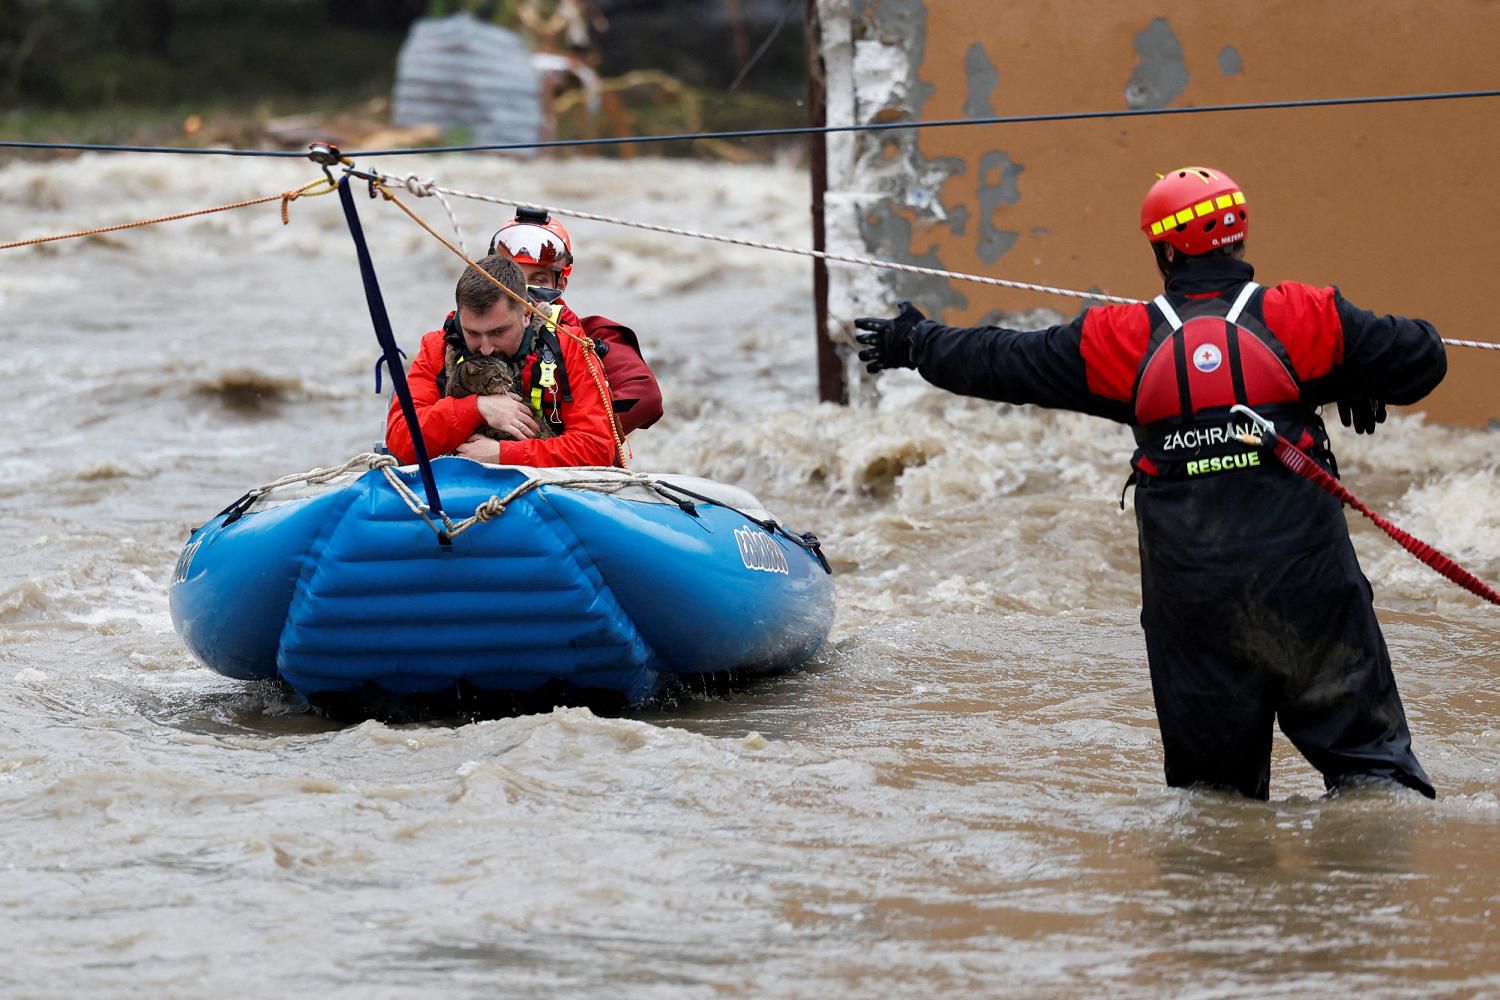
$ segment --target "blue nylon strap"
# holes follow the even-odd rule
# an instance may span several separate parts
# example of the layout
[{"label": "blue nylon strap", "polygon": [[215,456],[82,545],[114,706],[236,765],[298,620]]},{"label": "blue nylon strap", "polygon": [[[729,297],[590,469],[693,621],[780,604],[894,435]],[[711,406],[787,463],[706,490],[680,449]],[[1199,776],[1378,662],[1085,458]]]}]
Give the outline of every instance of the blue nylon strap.
[{"label": "blue nylon strap", "polygon": [[346,174],[338,183],[341,201],[355,246],[372,321],[393,386],[409,429],[429,507],[434,514],[442,517],[443,511],[425,442],[423,438],[403,366],[400,362],[401,353],[395,341],[349,185],[349,179]]},{"label": "blue nylon strap", "polygon": [[[383,352],[376,362],[374,368],[375,388],[374,390],[376,394],[380,394],[382,390],[381,369],[387,364],[388,358]],[[404,352],[400,352],[398,348],[398,353],[403,358],[405,357]]]}]

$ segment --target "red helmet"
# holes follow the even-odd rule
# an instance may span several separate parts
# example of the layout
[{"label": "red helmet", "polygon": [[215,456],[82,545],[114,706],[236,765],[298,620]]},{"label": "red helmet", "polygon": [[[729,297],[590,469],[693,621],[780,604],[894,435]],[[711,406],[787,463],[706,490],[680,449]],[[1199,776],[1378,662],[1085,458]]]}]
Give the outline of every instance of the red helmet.
[{"label": "red helmet", "polygon": [[1201,167],[1184,167],[1162,176],[1146,193],[1141,212],[1141,227],[1152,243],[1166,242],[1186,254],[1197,255],[1221,246],[1244,240],[1247,232],[1247,216],[1245,198],[1236,183],[1222,171]]},{"label": "red helmet", "polygon": [[561,224],[551,219],[546,211],[518,208],[515,219],[502,226],[491,239],[489,250],[491,254],[504,253],[519,264],[545,267],[556,272],[564,279],[570,276],[574,260],[569,235]]}]

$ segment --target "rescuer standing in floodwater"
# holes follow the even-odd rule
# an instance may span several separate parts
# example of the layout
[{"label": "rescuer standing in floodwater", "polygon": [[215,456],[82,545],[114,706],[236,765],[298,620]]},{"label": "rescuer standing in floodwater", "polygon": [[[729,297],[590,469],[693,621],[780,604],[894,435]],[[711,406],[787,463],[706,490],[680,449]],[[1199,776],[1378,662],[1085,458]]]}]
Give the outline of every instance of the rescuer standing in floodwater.
[{"label": "rescuer standing in floodwater", "polygon": [[1140,217],[1166,288],[1152,303],[1092,307],[1070,323],[1038,331],[943,327],[904,301],[894,319],[857,318],[867,369],[915,368],[932,384],[964,395],[1080,411],[1132,425],[1138,445],[1132,460],[1142,580],[1142,615],[1168,785],[1229,790],[1268,799],[1273,720],[1322,776],[1330,793],[1355,785],[1400,783],[1431,797],[1435,791],[1414,754],[1385,643],[1374,614],[1371,589],[1358,565],[1340,502],[1240,437],[1257,429],[1231,406],[1246,405],[1336,475],[1336,467],[1317,406],[1336,402],[1343,423],[1368,434],[1385,418],[1385,404],[1414,404],[1438,385],[1446,371],[1445,348],[1427,321],[1371,314],[1348,303],[1336,289],[1289,282],[1262,289],[1244,258],[1248,205],[1239,187],[1222,171],[1189,166],[1159,178],[1146,195]]}]

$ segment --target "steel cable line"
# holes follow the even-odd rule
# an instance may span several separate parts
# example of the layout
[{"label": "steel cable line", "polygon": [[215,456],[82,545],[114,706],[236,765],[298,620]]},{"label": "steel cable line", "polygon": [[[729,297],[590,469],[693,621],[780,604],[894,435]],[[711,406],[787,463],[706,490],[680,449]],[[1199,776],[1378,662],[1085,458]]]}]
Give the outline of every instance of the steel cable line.
[{"label": "steel cable line", "polygon": [[[587,147],[638,143],[759,138],[950,127],[1000,125],[1249,111],[1390,104],[1500,97],[1500,89],[1265,102],[1150,109],[1132,109],[921,121],[790,127],[786,128],[522,142],[497,144],[383,149],[352,152],[347,155],[363,157]],[[0,148],[112,152],[132,152],[273,157],[301,157],[306,154],[296,151],[120,145],[0,140]]]}]

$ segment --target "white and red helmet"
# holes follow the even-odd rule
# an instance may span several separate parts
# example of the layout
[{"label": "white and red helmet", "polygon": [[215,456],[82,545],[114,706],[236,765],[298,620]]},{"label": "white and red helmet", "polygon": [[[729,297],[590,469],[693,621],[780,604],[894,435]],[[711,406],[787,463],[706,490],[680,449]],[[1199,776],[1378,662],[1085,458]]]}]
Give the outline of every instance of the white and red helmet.
[{"label": "white and red helmet", "polygon": [[489,249],[490,254],[505,254],[522,266],[541,266],[552,270],[564,279],[570,276],[574,260],[569,235],[561,224],[551,219],[545,210],[518,208],[515,219],[502,226],[492,237]]},{"label": "white and red helmet", "polygon": [[1146,194],[1141,211],[1141,227],[1152,243],[1166,242],[1186,254],[1193,255],[1205,253],[1218,247],[1245,240],[1247,231],[1247,214],[1245,197],[1235,182],[1222,171],[1203,167],[1185,167],[1161,176]]}]

